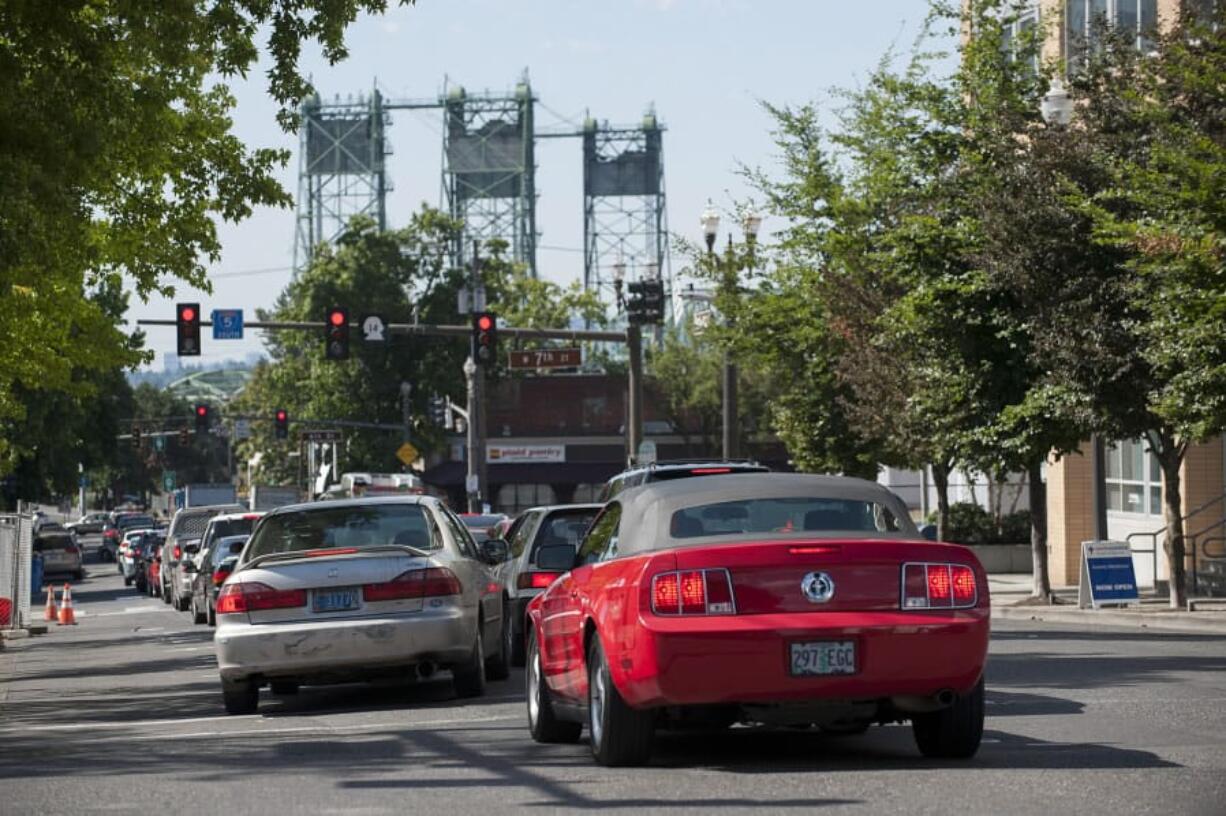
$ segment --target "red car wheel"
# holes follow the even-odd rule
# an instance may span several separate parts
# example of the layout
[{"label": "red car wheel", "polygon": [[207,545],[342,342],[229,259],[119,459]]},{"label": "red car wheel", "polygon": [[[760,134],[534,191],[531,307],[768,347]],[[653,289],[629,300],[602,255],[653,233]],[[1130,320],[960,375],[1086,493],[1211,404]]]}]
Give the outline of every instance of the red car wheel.
[{"label": "red car wheel", "polygon": [[588,650],[589,692],[589,727],[592,755],[603,766],[618,767],[645,764],[650,756],[654,728],[655,712],[650,710],[637,710],[627,704],[613,683],[603,649],[598,636],[594,636]]}]

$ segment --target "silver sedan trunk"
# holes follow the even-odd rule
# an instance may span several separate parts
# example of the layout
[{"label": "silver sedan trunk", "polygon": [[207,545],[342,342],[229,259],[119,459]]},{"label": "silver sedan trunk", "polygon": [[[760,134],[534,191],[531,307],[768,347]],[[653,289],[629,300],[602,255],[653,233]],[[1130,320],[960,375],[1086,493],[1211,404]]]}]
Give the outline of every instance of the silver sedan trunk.
[{"label": "silver sedan trunk", "polygon": [[480,561],[475,545],[445,508],[429,496],[319,503],[278,509],[260,522],[217,598],[215,642],[227,711],[254,711],[259,687],[266,683],[283,692],[304,684],[340,682],[386,676],[428,676],[438,669],[450,669],[461,696],[482,693],[485,665],[500,658],[489,653],[500,646],[501,602],[488,565]]}]

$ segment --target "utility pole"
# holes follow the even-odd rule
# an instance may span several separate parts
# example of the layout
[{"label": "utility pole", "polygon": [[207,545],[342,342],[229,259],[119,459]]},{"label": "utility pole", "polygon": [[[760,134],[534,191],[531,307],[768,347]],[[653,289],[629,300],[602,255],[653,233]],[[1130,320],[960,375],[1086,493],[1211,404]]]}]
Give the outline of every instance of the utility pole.
[{"label": "utility pole", "polygon": [[642,369],[641,326],[631,323],[627,328],[627,339],[629,363],[627,423],[628,462],[632,464],[637,458],[639,448],[643,440],[643,426],[642,405],[643,391],[642,387],[643,375]]},{"label": "utility pole", "polygon": [[480,512],[480,482],[478,462],[480,441],[477,426],[477,409],[478,403],[476,377],[478,368],[470,356],[465,361],[463,368],[466,383],[467,409],[468,413],[466,427],[467,448],[466,465],[467,463],[465,488],[468,512]]},{"label": "utility pole", "polygon": [[400,385],[403,431],[403,442],[410,442],[411,430],[411,400],[412,384],[406,381],[402,381]]}]

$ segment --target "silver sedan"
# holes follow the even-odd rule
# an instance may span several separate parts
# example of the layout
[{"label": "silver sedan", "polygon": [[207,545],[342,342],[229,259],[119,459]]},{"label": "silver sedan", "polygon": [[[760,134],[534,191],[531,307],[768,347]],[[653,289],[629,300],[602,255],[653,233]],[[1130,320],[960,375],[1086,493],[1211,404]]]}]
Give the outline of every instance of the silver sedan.
[{"label": "silver sedan", "polygon": [[270,685],[273,694],[293,694],[300,684],[322,684],[387,677],[424,678],[441,669],[450,670],[459,697],[483,695],[486,678],[503,679],[509,674],[501,640],[502,598],[491,567],[506,558],[505,542],[495,540],[478,547],[457,516],[432,496],[329,501],[278,508],[260,520],[217,598],[215,643],[226,710],[233,714],[255,712],[261,685]]}]

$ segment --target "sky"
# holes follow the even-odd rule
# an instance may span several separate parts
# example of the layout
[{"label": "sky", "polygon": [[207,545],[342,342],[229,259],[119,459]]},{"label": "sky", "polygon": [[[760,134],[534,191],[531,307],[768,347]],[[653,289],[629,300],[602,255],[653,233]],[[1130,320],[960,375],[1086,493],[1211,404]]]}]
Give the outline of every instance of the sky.
[{"label": "sky", "polygon": [[[651,105],[664,127],[664,172],[670,233],[700,241],[699,215],[709,197],[724,214],[722,233],[735,226],[729,216],[735,204],[753,197],[737,169],[741,166],[775,168],[771,117],[762,106],[819,103],[829,123],[832,89],[860,84],[888,49],[908,51],[928,9],[926,0],[525,0],[418,0],[417,4],[362,18],[348,31],[349,58],[331,67],[314,48],[305,49],[302,67],[324,99],[363,95],[376,86],[389,99],[436,98],[447,81],[474,91],[511,91],[526,68],[539,101],[536,111],[538,130],[578,125],[586,114],[613,124],[636,125]],[[243,223],[219,225],[223,256],[209,268],[215,290],[209,295],[181,286],[175,298],[134,299],[128,317],[173,319],[173,302],[199,300],[206,315],[216,308],[241,308],[251,320],[256,308],[269,307],[291,277],[295,211],[263,207]],[[581,139],[547,139],[537,143],[538,265],[542,276],[563,283],[582,278],[583,217]],[[386,135],[393,151],[386,166],[394,188],[387,198],[388,226],[401,226],[422,202],[440,206],[441,111],[396,111]],[[253,70],[248,79],[229,83],[235,96],[234,132],[251,147],[282,147],[293,152],[279,179],[290,193],[297,193],[298,138],[279,129],[262,70]],[[206,328],[200,363],[242,357],[262,349],[259,333],[248,330],[243,340],[213,340]],[[157,353],[150,369],[162,370],[165,353],[174,351],[173,327],[149,327],[147,345]],[[684,259],[673,257],[674,276],[682,269]],[[769,217],[762,226],[764,237],[772,229]]]}]

